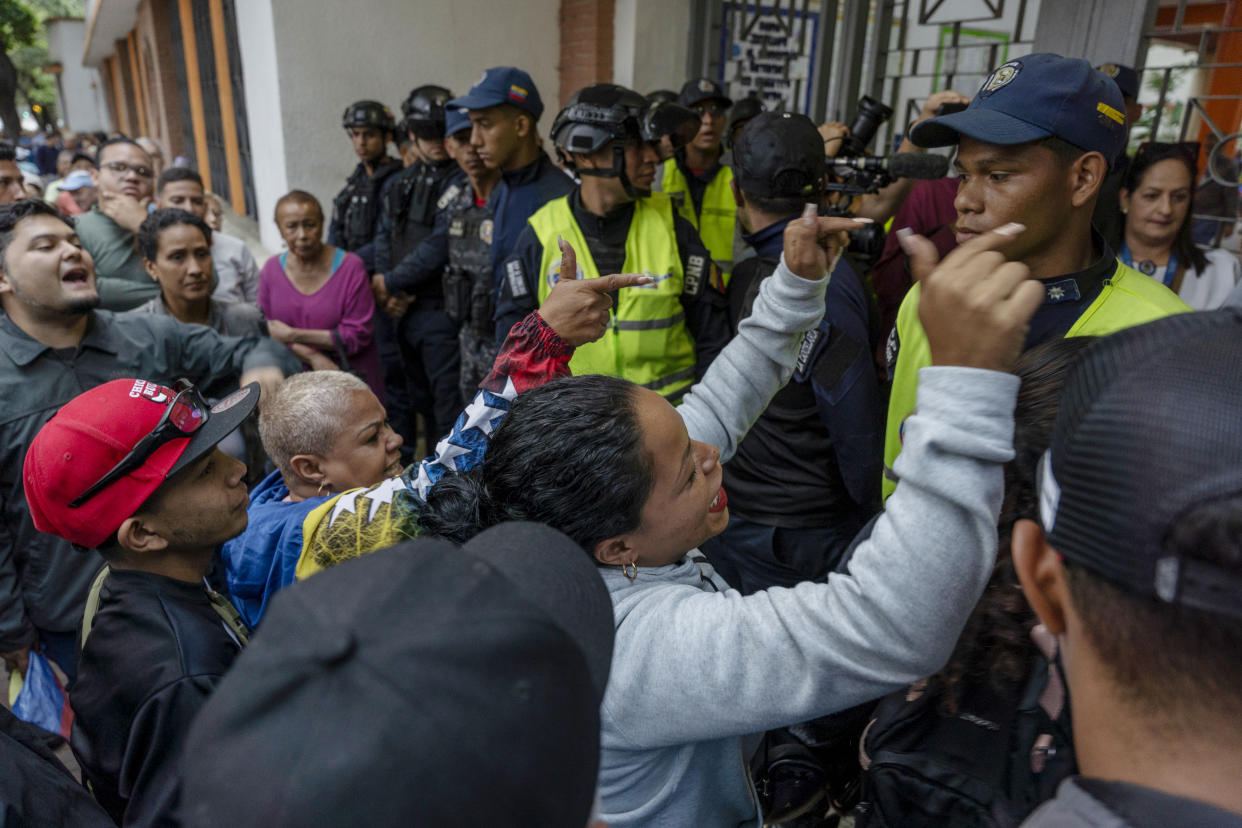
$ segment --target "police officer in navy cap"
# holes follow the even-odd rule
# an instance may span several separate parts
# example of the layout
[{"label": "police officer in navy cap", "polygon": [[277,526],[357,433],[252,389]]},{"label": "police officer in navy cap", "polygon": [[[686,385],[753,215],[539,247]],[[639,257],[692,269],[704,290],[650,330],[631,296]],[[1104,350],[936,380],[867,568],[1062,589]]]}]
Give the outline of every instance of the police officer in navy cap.
[{"label": "police officer in navy cap", "polygon": [[394,135],[395,126],[392,112],[380,102],[363,100],[350,105],[343,115],[342,124],[350,138],[359,162],[343,189],[334,200],[329,235],[329,244],[360,255],[369,273],[375,268],[373,243],[384,191],[392,175],[401,170],[401,162],[387,154],[387,148]]},{"label": "police officer in navy cap", "polygon": [[[868,297],[862,281],[845,257],[839,259],[829,279],[823,320],[804,335],[792,380],[775,396],[723,469],[730,510],[729,528],[702,546],[718,573],[743,594],[819,578],[833,569],[856,533],[878,509],[883,410],[878,381],[870,360]],[[733,194],[744,239],[758,254],[737,264],[727,290],[732,331],[749,315],[761,284],[779,265],[785,226],[800,216],[808,203],[820,203],[826,169],[823,142],[813,121],[797,113],[760,112],[744,126],[733,146]]]},{"label": "police officer in navy cap", "polygon": [[500,178],[500,170],[485,165],[471,141],[472,125],[464,110],[451,110],[447,113],[445,147],[466,176],[468,186],[461,187],[457,195],[444,209],[448,227],[448,263],[444,277],[445,310],[459,329],[460,359],[460,384],[463,400],[472,399],[480,383],[491,370],[498,351],[494,338],[495,291],[492,262],[493,218],[488,202]]},{"label": "police officer in navy cap", "polygon": [[[1125,148],[1126,120],[1122,95],[1115,83],[1084,60],[1040,52],[1007,61],[989,75],[966,110],[922,121],[911,130],[911,141],[921,147],[957,146],[956,234],[959,245],[990,231],[1000,231],[1013,239],[999,250],[1009,260],[1020,262],[1045,286],[1045,301],[1030,320],[1025,343],[1027,349],[1061,336],[1104,335],[1190,308],[1162,284],[1119,261],[1113,249],[1090,223],[1102,181]],[[914,235],[901,240],[916,282],[903,301],[887,348],[892,379],[885,444],[884,496],[897,486],[890,469],[901,450],[904,420],[914,411],[918,370],[930,364],[930,352],[919,316],[920,286],[916,283],[940,258],[932,242]]]},{"label": "police officer in navy cap", "polygon": [[[466,110],[472,125],[471,142],[485,164],[500,171],[501,179],[489,202],[493,217],[492,254],[496,289],[504,278],[503,267],[528,219],[544,204],[569,192],[573,185],[572,179],[556,166],[543,149],[536,126],[545,106],[530,74],[515,67],[494,67],[487,70],[465,96],[449,101],[449,107]],[[508,328],[498,325],[495,344],[500,345],[508,335]]]},{"label": "police officer in navy cap", "polygon": [[660,166],[654,188],[672,196],[678,205],[679,213],[695,227],[727,280],[732,267],[735,233],[736,212],[730,188],[731,170],[723,163],[726,116],[732,102],[720,85],[706,78],[689,80],[682,88],[677,102],[700,115],[700,128],[694,139],[680,153]]},{"label": "police officer in navy cap", "polygon": [[[1129,168],[1131,158],[1124,151],[1111,168],[1101,188],[1093,217],[1093,223],[1114,250],[1119,250],[1123,240],[1124,218],[1120,208],[1119,193]],[[1126,120],[1126,140],[1128,145],[1130,132],[1144,110],[1137,100],[1139,92],[1139,75],[1132,67],[1116,63],[1105,63],[1095,68],[1113,80],[1121,92]]]},{"label": "police officer in navy cap", "polygon": [[387,193],[376,241],[376,272],[372,280],[373,291],[390,318],[398,319],[396,334],[401,363],[395,372],[385,373],[390,385],[404,385],[411,403],[403,413],[390,404],[395,426],[405,427],[407,435],[415,433],[405,416],[421,413],[428,442],[449,431],[461,407],[458,380],[459,359],[456,327],[445,312],[442,288],[443,269],[447,263],[447,226],[438,220],[438,214],[464,186],[464,177],[444,147],[446,104],[453,94],[443,86],[427,85],[414,88],[402,106],[406,127],[419,159],[399,173]]}]

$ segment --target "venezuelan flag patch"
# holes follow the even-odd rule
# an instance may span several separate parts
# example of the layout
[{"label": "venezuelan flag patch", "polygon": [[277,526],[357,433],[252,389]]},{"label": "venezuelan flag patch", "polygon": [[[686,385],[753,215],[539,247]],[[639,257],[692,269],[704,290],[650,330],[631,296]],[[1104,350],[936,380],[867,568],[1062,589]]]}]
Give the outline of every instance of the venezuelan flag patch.
[{"label": "venezuelan flag patch", "polygon": [[522,102],[526,101],[528,94],[527,90],[516,85],[511,85],[508,96],[512,100]]}]

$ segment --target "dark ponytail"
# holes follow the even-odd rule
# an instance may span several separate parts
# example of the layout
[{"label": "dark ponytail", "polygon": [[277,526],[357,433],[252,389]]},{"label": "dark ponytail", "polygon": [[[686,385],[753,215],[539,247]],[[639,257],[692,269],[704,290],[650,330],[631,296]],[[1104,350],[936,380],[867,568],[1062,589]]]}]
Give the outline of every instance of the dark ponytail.
[{"label": "dark ponytail", "polygon": [[636,406],[636,385],[618,378],[590,375],[559,379],[520,395],[490,440],[484,465],[467,473],[447,476],[430,491],[418,525],[424,532],[461,543],[493,524],[515,520],[542,522],[565,533],[590,554],[600,541],[635,530],[641,522],[641,512],[654,482],[650,459],[645,455]]}]

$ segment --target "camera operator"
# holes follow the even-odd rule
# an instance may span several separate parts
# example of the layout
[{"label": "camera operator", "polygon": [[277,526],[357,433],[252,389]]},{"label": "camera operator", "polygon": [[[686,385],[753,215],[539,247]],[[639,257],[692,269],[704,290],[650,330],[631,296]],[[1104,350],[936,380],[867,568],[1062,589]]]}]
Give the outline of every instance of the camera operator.
[{"label": "camera operator", "polygon": [[[792,381],[778,392],[723,469],[731,516],[727,529],[702,547],[719,574],[744,594],[821,577],[832,569],[856,533],[878,508],[883,408],[868,351],[868,302],[862,280],[843,256],[830,275],[823,319],[803,337]],[[733,142],[733,195],[745,240],[758,254],[737,264],[726,293],[734,334],[740,321],[749,315],[762,282],[777,269],[785,226],[822,195],[825,167],[820,139],[811,120],[799,114],[767,112],[754,116]]]}]

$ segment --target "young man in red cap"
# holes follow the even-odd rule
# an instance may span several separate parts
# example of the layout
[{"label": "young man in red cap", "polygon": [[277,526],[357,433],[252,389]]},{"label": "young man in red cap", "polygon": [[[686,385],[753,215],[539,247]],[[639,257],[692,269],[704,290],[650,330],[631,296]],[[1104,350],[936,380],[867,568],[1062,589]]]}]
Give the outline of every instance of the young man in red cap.
[{"label": "young man in red cap", "polygon": [[285,372],[299,369],[286,347],[261,336],[226,337],[203,325],[188,325],[166,316],[99,311],[100,298],[93,261],[72,227],[48,204],[27,200],[0,207],[0,398],[5,400],[5,416],[0,419],[0,659],[24,674],[30,649],[38,647],[72,677],[76,632],[97,560],[74,551],[66,541],[39,532],[32,526],[21,484],[22,459],[35,435],[57,409],[83,391],[119,377],[139,376],[166,383],[185,376],[201,388],[223,378],[236,379],[238,388],[257,380],[265,390],[274,390]]},{"label": "young man in red cap", "polygon": [[175,389],[141,379],[118,379],[89,390],[66,404],[37,434],[25,458],[22,476],[34,526],[85,549],[96,548],[107,563],[92,585],[82,621],[78,675],[69,693],[75,716],[71,745],[97,800],[119,824],[149,824],[172,813],[179,795],[181,746],[192,720],[247,641],[248,631],[227,599],[211,590],[204,581],[218,546],[246,528],[248,496],[243,480],[246,466],[219,451],[215,445],[244,420],[259,400],[259,386],[254,382],[210,408],[193,386],[180,380]]}]

